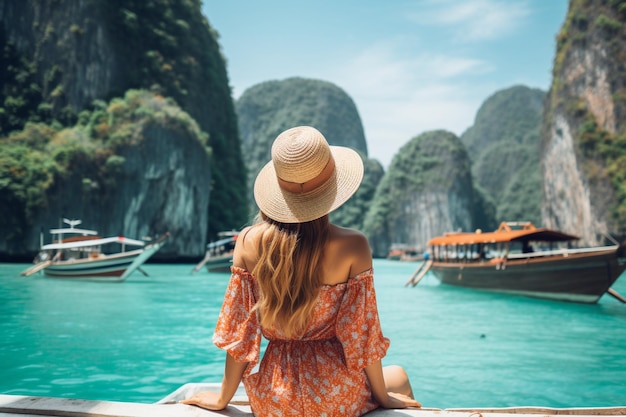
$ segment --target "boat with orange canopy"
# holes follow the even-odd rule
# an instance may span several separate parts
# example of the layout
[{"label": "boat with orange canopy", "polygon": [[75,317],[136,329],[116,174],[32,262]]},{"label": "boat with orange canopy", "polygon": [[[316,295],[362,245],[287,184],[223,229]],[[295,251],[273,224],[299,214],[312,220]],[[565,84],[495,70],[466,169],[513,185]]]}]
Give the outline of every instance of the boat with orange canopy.
[{"label": "boat with orange canopy", "polygon": [[626,260],[624,247],[614,241],[612,245],[581,248],[574,247],[577,236],[546,228],[537,228],[530,222],[502,222],[496,231],[483,233],[480,229],[473,233],[449,233],[431,239],[428,243],[430,259],[429,269],[442,283],[456,286],[558,300],[586,303],[595,303],[607,292],[622,301],[626,301],[610,287],[626,269]]}]

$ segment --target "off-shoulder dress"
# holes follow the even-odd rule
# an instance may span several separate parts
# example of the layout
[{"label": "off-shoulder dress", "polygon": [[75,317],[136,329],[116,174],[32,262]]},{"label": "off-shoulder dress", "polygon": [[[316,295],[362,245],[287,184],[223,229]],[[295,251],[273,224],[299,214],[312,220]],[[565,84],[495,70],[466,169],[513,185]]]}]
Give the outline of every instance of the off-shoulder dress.
[{"label": "off-shoulder dress", "polygon": [[[256,278],[243,268],[231,267],[232,274],[225,295],[213,338],[215,345],[225,350],[237,361],[249,363],[242,379],[254,414],[260,416],[359,416],[379,407],[372,395],[364,369],[368,365],[384,357],[389,346],[389,340],[383,336],[379,321],[373,277],[373,268],[348,279],[345,283],[322,286],[311,320],[305,333],[298,339],[286,339],[279,330],[261,328],[257,314],[252,309],[259,297],[259,288]],[[262,336],[269,341],[259,365]]]}]

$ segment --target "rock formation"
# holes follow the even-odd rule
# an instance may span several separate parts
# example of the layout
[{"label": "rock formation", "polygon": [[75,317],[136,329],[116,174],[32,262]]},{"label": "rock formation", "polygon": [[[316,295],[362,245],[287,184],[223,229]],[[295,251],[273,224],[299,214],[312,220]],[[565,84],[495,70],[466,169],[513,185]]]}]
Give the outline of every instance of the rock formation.
[{"label": "rock formation", "polygon": [[541,164],[544,178],[543,189],[542,216],[545,226],[552,227],[581,236],[582,243],[593,245],[605,242],[603,235],[609,234],[623,239],[626,234],[626,192],[623,187],[626,158],[626,123],[626,71],[624,64],[626,57],[625,27],[626,7],[624,2],[593,0],[585,2],[571,1],[565,22],[557,39],[558,43],[553,72],[553,80],[546,105],[541,147]]},{"label": "rock formation", "polygon": [[470,161],[465,147],[457,136],[450,132],[439,130],[424,133],[412,139],[399,150],[380,183],[365,221],[365,232],[369,239],[376,257],[385,257],[392,244],[406,244],[425,251],[428,239],[446,232],[461,230],[466,231],[474,230],[473,209],[475,199],[470,170]]},{"label": "rock formation", "polygon": [[472,161],[472,172],[476,186],[482,189],[496,210],[493,223],[496,227],[501,221],[531,221],[537,226],[541,226],[541,180],[539,162],[539,137],[543,113],[544,92],[523,86],[514,86],[494,93],[483,103],[477,113],[474,124],[461,135],[461,139],[466,146]]},{"label": "rock formation", "polygon": [[62,225],[61,218],[80,219],[84,228],[94,229],[104,236],[121,235],[133,238],[156,237],[170,231],[171,238],[158,254],[161,259],[200,257],[205,253],[207,219],[206,210],[209,201],[210,175],[210,159],[196,123],[176,106],[147,92],[131,92],[133,106],[124,107],[124,113],[134,114],[145,113],[140,117],[134,117],[132,125],[121,121],[110,125],[112,136],[126,135],[124,139],[112,140],[110,144],[93,152],[83,146],[84,134],[79,127],[58,132],[51,142],[67,142],[62,148],[45,147],[58,159],[67,159],[44,196],[44,207],[36,211],[32,226],[14,239],[3,239],[0,243],[0,254],[18,256],[38,251],[42,231],[45,244],[50,242],[49,230]]}]

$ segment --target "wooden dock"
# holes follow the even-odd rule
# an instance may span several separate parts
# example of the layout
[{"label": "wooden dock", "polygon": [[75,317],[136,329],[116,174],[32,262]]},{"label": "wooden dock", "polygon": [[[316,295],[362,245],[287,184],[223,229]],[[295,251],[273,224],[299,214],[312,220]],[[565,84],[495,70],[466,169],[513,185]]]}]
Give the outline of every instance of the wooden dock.
[{"label": "wooden dock", "polygon": [[[37,416],[42,417],[208,417],[221,416],[246,417],[253,416],[249,406],[240,398],[235,398],[234,404],[229,405],[226,410],[219,412],[213,412],[196,407],[177,403],[167,403],[146,404],[123,402],[86,400],[12,395],[0,395],[0,417],[32,417]],[[366,415],[371,417],[509,417],[513,414],[532,417],[543,416],[574,416],[578,417],[591,416],[621,416],[626,415],[626,407],[592,408],[572,408],[564,409],[554,408],[517,407],[513,408],[469,409],[434,409],[430,408],[394,410],[376,410]]]}]

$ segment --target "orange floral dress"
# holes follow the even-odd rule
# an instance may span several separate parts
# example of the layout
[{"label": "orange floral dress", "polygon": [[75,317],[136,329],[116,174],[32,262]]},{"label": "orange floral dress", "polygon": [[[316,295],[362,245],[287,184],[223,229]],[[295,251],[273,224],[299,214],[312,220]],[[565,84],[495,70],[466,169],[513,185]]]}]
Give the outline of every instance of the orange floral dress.
[{"label": "orange floral dress", "polygon": [[[247,270],[231,266],[232,275],[226,293],[213,338],[215,345],[225,350],[237,361],[249,363],[242,379],[254,414],[258,416],[359,416],[379,407],[372,395],[364,369],[368,365],[384,357],[389,346],[389,340],[382,335],[377,308],[372,269],[361,273],[344,283],[321,287],[314,315],[304,335],[298,339],[286,339],[278,330],[261,328],[257,315],[252,309],[260,295],[257,281]],[[259,365],[261,335],[269,341],[262,360]]]}]

